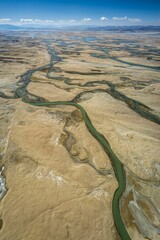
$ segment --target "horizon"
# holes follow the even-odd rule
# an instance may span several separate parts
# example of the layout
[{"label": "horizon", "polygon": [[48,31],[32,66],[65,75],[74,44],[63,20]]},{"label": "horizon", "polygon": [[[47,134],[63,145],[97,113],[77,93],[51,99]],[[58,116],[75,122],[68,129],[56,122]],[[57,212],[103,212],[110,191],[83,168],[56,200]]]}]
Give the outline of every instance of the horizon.
[{"label": "horizon", "polygon": [[61,29],[73,29],[77,28],[77,30],[90,29],[94,28],[99,29],[103,29],[110,30],[119,28],[120,29],[131,29],[135,28],[135,31],[137,28],[137,30],[141,28],[147,28],[160,29],[160,24],[158,25],[141,25],[143,24],[135,25],[90,25],[92,24],[86,25],[82,24],[76,25],[59,25],[54,24],[54,25],[43,24],[37,23],[39,24],[23,24],[19,25],[10,23],[0,23],[0,29],[4,27],[8,28],[6,26],[15,28],[14,27],[18,29],[45,29],[54,29],[52,30]]}]

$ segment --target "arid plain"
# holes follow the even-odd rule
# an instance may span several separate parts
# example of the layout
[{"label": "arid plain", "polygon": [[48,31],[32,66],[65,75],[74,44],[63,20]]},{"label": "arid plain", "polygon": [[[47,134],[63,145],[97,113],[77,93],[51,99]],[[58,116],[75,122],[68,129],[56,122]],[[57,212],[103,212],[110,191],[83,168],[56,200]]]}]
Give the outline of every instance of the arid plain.
[{"label": "arid plain", "polygon": [[[95,129],[104,136],[113,152],[122,163],[125,182],[125,189],[119,201],[120,214],[127,232],[132,240],[138,240],[151,239],[156,240],[160,239],[160,104],[160,35],[155,33],[114,33],[101,31],[97,32],[41,31],[21,31],[7,32],[0,32],[0,181],[0,240],[67,240],[117,240],[122,238],[119,234],[112,211],[114,195],[119,184],[112,158],[104,149],[87,127],[83,112],[76,105],[80,105],[86,112]],[[44,105],[49,102],[58,102],[53,105]]]}]

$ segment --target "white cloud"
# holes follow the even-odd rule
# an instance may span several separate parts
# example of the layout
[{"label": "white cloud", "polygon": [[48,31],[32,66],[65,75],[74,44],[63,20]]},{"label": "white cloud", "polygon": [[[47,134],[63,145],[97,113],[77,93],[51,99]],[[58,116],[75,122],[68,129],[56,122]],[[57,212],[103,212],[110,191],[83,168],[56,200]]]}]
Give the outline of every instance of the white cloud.
[{"label": "white cloud", "polygon": [[52,20],[45,20],[41,22],[48,23],[54,23],[54,21]]},{"label": "white cloud", "polygon": [[2,18],[1,20],[0,18],[0,23],[4,23],[9,22],[12,20],[9,18]]},{"label": "white cloud", "polygon": [[33,19],[20,19],[20,22],[23,23],[52,23],[55,21],[51,20],[47,20]]},{"label": "white cloud", "polygon": [[36,24],[49,25],[49,24],[53,25],[51,24],[56,25],[65,25],[70,24],[68,25],[75,24],[79,21],[73,19],[67,20],[60,19],[58,20],[52,21],[54,20],[47,20],[35,19],[29,18],[23,19],[23,18],[18,21],[22,24]]},{"label": "white cloud", "polygon": [[101,17],[100,20],[103,21],[107,21],[110,20],[106,17]]},{"label": "white cloud", "polygon": [[141,22],[141,19],[137,18],[129,18],[126,16],[124,17],[119,17],[121,18],[117,17],[113,17],[112,20],[124,21],[135,22]]},{"label": "white cloud", "polygon": [[84,22],[88,22],[92,20],[91,18],[84,18],[83,20]]},{"label": "white cloud", "polygon": [[24,23],[32,22],[35,20],[33,19],[20,19],[20,22],[26,22]]},{"label": "white cloud", "polygon": [[121,18],[117,17],[113,17],[112,20],[116,20],[120,21],[123,20],[127,20],[129,18],[126,16],[124,17],[119,17]]},{"label": "white cloud", "polygon": [[133,22],[141,22],[142,20],[138,18],[128,18],[128,21]]},{"label": "white cloud", "polygon": [[73,19],[68,21],[71,23],[73,23],[77,21]]}]

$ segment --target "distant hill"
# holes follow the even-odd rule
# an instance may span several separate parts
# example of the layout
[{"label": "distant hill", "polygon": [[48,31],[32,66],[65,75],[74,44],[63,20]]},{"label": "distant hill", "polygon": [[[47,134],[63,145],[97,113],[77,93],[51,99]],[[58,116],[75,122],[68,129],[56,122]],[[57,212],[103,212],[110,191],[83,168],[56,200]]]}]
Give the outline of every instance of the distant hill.
[{"label": "distant hill", "polygon": [[0,30],[14,30],[21,29],[21,27],[13,25],[7,24],[0,24]]},{"label": "distant hill", "polygon": [[36,25],[27,24],[22,26],[18,26],[9,24],[0,24],[0,30],[7,30],[5,31],[10,30],[10,31],[15,30],[44,30],[55,29],[55,28],[54,26],[50,26]]},{"label": "distant hill", "polygon": [[100,26],[95,26],[91,27],[88,27],[88,30],[93,31],[91,30],[98,31],[108,31],[125,32],[150,32],[148,31],[155,32],[160,32],[160,26],[102,26],[104,27]]},{"label": "distant hill", "polygon": [[9,31],[16,30],[34,30],[32,31],[37,30],[59,30],[84,31],[105,31],[122,32],[160,32],[160,26],[91,26],[87,25],[73,26],[58,26],[53,26],[35,25],[29,25],[17,26],[9,24],[0,24],[0,30],[6,30],[4,31],[11,30]]}]

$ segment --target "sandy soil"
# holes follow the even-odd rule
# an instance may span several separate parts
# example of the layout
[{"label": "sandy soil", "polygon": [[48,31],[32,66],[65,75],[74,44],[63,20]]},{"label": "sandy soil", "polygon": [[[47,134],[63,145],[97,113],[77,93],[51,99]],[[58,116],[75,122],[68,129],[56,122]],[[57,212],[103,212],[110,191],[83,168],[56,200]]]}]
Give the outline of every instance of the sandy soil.
[{"label": "sandy soil", "polygon": [[[159,227],[160,223],[160,200],[159,192],[160,170],[159,158],[160,154],[160,125],[143,118],[132,110],[123,102],[114,98],[103,91],[110,86],[100,84],[103,79],[114,84],[117,90],[132,98],[141,102],[153,109],[152,113],[159,115],[159,71],[138,66],[132,66],[110,59],[113,57],[137,64],[137,63],[149,66],[160,66],[160,62],[156,61],[159,38],[142,34],[132,35],[120,33],[62,32],[30,32],[23,33],[17,32],[0,35],[0,46],[2,50],[0,53],[0,102],[0,191],[6,189],[0,201],[0,239],[5,240],[41,240],[45,239],[68,240],[120,240],[114,224],[112,213],[112,202],[114,194],[118,186],[110,160],[102,148],[87,130],[80,111],[71,106],[41,107],[35,107],[23,102],[19,99],[3,99],[5,93],[7,97],[13,97],[17,87],[16,82],[20,80],[20,76],[27,70],[48,64],[51,60],[46,48],[48,40],[52,49],[62,58],[62,62],[55,62],[52,69],[44,69],[33,74],[27,88],[28,92],[42,97],[49,101],[66,101],[71,100],[80,93],[91,91],[79,97],[78,102],[86,111],[96,129],[104,135],[109,142],[113,151],[124,165],[126,176],[126,189],[120,201],[120,208],[127,231],[133,240],[160,239]],[[99,80],[99,84],[93,86],[83,87],[74,84],[82,84]],[[85,37],[97,36],[95,40],[88,42]],[[95,92],[96,88],[104,92]],[[153,57],[152,61],[147,59]]]}]

